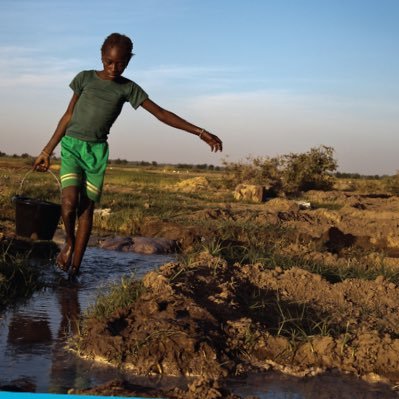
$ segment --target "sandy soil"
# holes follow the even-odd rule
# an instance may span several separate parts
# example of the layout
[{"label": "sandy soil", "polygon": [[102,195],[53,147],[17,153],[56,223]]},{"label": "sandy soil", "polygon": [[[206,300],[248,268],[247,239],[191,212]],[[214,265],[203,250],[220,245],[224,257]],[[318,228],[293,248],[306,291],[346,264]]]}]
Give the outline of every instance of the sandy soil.
[{"label": "sandy soil", "polygon": [[[139,374],[157,374],[199,376],[205,381],[216,381],[232,375],[239,375],[251,370],[261,371],[273,369],[297,376],[312,376],[330,369],[351,373],[371,382],[378,381],[396,386],[399,381],[399,287],[379,274],[374,280],[350,279],[334,283],[298,267],[287,269],[282,265],[270,270],[261,264],[229,265],[225,260],[202,253],[188,263],[169,263],[143,277],[145,290],[142,296],[128,308],[117,310],[109,320],[101,321],[92,318],[85,321],[85,334],[80,344],[81,355],[121,365]],[[276,199],[250,210],[245,205],[202,211],[192,215],[192,220],[223,218],[289,227],[290,234],[289,241],[281,252],[291,256],[300,256],[337,266],[347,263],[355,250],[358,262],[374,264],[383,257],[385,264],[394,269],[399,267],[398,211],[399,201],[397,197],[381,196],[365,196],[339,192],[308,192],[307,197],[310,203],[327,204],[334,210],[321,207],[303,210],[297,202],[284,199]]]}]

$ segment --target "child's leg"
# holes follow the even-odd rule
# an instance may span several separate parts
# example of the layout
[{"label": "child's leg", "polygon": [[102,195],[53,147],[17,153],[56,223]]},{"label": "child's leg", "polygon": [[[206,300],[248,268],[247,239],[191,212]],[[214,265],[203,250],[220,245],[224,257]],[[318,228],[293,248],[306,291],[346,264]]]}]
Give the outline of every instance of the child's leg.
[{"label": "child's leg", "polygon": [[62,187],[61,214],[63,220],[66,236],[65,244],[57,257],[57,265],[64,271],[68,271],[70,266],[73,254],[75,241],[75,223],[79,200],[81,183],[81,177],[82,173],[78,158],[79,156],[75,142],[69,137],[64,136],[61,142],[61,163],[60,178]]},{"label": "child's leg", "polygon": [[76,239],[75,241],[73,258],[71,268],[71,275],[75,275],[78,273],[82,260],[92,230],[94,207],[95,203],[93,201],[83,194],[82,193],[80,200],[78,211],[78,226],[76,234]]},{"label": "child's leg", "polygon": [[[77,209],[78,224],[76,235],[73,235],[74,222],[71,226],[69,237],[72,237],[73,254],[71,264],[71,277],[78,273],[81,263],[91,232],[93,222],[94,204],[100,200],[106,167],[108,159],[108,145],[106,142],[94,143],[84,141],[67,136],[63,136],[62,143],[61,158],[62,158],[61,173],[61,182],[64,189],[70,186],[76,186],[76,195],[79,200],[76,205]],[[76,219],[76,212],[74,216]]]},{"label": "child's leg", "polygon": [[75,223],[78,204],[79,196],[79,188],[75,186],[70,186],[62,189],[62,199],[61,214],[65,230],[66,236],[65,243],[63,247],[58,255],[56,260],[57,264],[63,271],[67,271],[71,263],[73,253],[74,249],[75,239]]}]

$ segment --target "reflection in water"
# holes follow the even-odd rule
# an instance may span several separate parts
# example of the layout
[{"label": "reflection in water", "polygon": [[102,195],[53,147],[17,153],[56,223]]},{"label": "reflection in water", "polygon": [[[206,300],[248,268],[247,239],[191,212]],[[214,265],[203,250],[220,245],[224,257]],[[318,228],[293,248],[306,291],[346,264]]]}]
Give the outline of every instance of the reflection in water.
[{"label": "reflection in water", "polygon": [[103,383],[120,375],[120,371],[109,367],[99,366],[78,358],[72,353],[64,349],[66,340],[77,331],[80,314],[94,299],[99,289],[114,281],[120,280],[121,276],[134,274],[139,277],[173,258],[169,256],[130,254],[103,250],[96,248],[88,248],[82,267],[83,274],[76,283],[69,282],[64,274],[59,272],[55,267],[36,260],[33,266],[39,268],[48,287],[35,293],[29,301],[2,314],[0,318],[0,390],[8,390],[65,393],[70,388],[82,388]]},{"label": "reflection in water", "polygon": [[42,345],[52,345],[52,335],[47,318],[39,319],[32,318],[27,315],[14,314],[9,324],[8,335],[8,344],[13,346],[16,351],[21,351],[32,350],[35,346]]},{"label": "reflection in water", "polygon": [[[47,265],[37,266],[42,267],[48,288],[36,293],[27,303],[6,313],[0,321],[0,390],[18,390],[59,393],[65,393],[70,388],[78,389],[101,384],[117,377],[125,377],[132,383],[168,389],[182,384],[182,379],[162,377],[156,380],[141,376],[126,376],[116,369],[104,366],[100,366],[78,358],[72,353],[64,349],[66,340],[78,330],[80,314],[93,300],[99,287],[133,273],[140,277],[150,270],[170,260],[170,257],[114,252],[89,247],[82,265],[82,276],[77,283],[68,282],[63,275]],[[368,385],[352,377],[332,375],[305,379],[298,379],[273,373],[254,375],[244,380],[232,380],[228,382],[228,388],[241,395],[256,395],[263,399],[358,399],[379,399],[398,398],[393,393],[382,387]]]},{"label": "reflection in water", "polygon": [[77,363],[68,361],[71,357],[70,353],[64,349],[65,343],[67,339],[78,332],[79,328],[80,306],[78,296],[78,285],[72,284],[69,286],[61,286],[57,291],[57,295],[59,302],[59,309],[61,317],[57,337],[54,343],[52,354],[52,361],[50,375],[49,392],[56,393],[63,393],[71,387],[75,387],[77,376],[81,375],[83,370],[79,370]]}]

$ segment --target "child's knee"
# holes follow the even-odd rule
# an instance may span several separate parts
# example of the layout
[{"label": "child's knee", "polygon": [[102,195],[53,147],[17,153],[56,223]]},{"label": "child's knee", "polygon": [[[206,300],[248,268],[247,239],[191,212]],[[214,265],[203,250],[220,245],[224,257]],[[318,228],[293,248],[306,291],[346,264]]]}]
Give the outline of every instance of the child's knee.
[{"label": "child's knee", "polygon": [[78,213],[79,217],[83,216],[88,218],[93,219],[93,217],[95,205],[94,201],[93,201],[86,197],[82,197],[80,203],[79,202]]},{"label": "child's knee", "polygon": [[64,189],[62,193],[62,206],[63,210],[72,211],[76,211],[78,204],[78,196],[77,191],[72,189],[68,190],[69,189]]}]

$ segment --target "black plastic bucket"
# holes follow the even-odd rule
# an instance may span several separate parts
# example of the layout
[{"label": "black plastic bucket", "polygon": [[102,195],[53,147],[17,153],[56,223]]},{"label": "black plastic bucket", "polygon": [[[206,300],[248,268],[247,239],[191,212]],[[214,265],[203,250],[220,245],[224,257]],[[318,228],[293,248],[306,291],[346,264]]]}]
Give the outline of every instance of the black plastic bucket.
[{"label": "black plastic bucket", "polygon": [[[31,174],[34,170],[29,170],[22,179],[19,189],[19,194],[13,197],[12,199],[15,204],[15,209],[16,215],[15,219],[16,223],[16,232],[17,236],[25,237],[34,240],[52,240],[54,234],[59,222],[61,211],[61,205],[41,199],[37,199],[21,195],[23,186],[27,176]],[[59,180],[49,168],[47,172],[53,176],[61,192],[61,186]]]},{"label": "black plastic bucket", "polygon": [[61,205],[50,202],[21,196],[16,196],[13,198],[16,208],[16,233],[18,236],[25,237],[35,240],[52,240],[54,234],[59,222],[61,211]]}]

